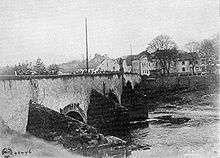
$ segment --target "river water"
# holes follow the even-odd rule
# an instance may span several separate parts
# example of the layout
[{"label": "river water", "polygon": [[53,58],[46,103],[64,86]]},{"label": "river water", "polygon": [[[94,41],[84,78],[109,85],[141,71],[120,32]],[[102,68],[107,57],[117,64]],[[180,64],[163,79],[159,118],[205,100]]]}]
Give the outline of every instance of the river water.
[{"label": "river water", "polygon": [[118,134],[119,137],[126,140],[129,144],[124,148],[122,147],[102,149],[98,150],[95,155],[91,155],[91,157],[127,157],[131,158],[160,157],[180,157],[187,158],[194,157],[198,158],[205,157],[203,158],[212,157],[220,157],[220,147],[219,142],[220,138],[219,131],[219,109],[218,92],[210,94],[202,94],[198,93],[193,94],[188,94],[188,97],[192,97],[190,103],[178,104],[162,103],[162,104],[149,113],[149,126],[144,126],[144,122],[141,126],[136,126],[131,129]]}]

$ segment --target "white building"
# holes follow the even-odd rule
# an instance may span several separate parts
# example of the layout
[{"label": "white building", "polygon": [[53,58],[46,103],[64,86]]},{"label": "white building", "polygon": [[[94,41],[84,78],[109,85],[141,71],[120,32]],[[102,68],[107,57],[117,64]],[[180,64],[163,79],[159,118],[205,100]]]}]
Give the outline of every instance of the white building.
[{"label": "white building", "polygon": [[105,59],[94,69],[97,71],[114,71],[112,72],[116,71],[119,71],[120,67],[116,60],[112,59],[110,59],[109,57]]},{"label": "white building", "polygon": [[153,68],[153,63],[152,65],[150,54],[146,51],[142,51],[144,52],[139,53],[141,54],[135,55],[131,58],[133,58],[132,61],[132,67],[133,73],[137,73],[141,75],[145,75],[149,76],[150,74],[150,70],[154,69]]},{"label": "white building", "polygon": [[179,54],[178,60],[176,64],[176,67],[177,73],[192,73],[194,72],[196,74],[201,71],[200,67],[199,66],[199,59],[198,54],[194,52],[192,53],[185,53],[187,52]]}]

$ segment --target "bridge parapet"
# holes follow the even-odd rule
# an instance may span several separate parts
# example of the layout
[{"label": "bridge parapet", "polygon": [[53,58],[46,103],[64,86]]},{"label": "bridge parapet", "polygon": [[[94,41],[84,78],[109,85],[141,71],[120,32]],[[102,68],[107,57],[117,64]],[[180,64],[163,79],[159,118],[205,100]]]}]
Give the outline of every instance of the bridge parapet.
[{"label": "bridge parapet", "polygon": [[22,80],[39,79],[49,79],[66,78],[83,77],[87,77],[91,78],[98,77],[110,77],[110,78],[115,75],[121,76],[121,73],[119,72],[111,72],[109,73],[97,73],[91,74],[93,73],[76,74],[57,75],[16,75],[18,76],[12,75],[0,75],[0,80]]}]

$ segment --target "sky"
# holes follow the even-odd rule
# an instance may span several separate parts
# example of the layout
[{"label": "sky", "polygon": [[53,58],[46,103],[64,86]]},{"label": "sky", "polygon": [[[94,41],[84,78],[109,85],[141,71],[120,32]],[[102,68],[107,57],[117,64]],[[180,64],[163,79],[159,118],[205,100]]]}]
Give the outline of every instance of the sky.
[{"label": "sky", "polygon": [[209,38],[214,34],[219,32],[220,17],[219,8],[219,0],[0,0],[0,66],[13,65],[26,60],[31,61],[41,58],[45,64],[60,63],[67,62],[73,60],[82,60],[85,55],[85,29],[84,18],[88,17],[88,27],[89,55],[92,59],[95,53],[104,54],[108,54],[109,57],[114,58],[130,54],[130,44],[132,44],[133,54],[137,54],[146,49],[148,43],[160,34],[165,34],[171,36],[181,50],[184,48],[184,44],[191,40],[201,41],[202,39]]}]

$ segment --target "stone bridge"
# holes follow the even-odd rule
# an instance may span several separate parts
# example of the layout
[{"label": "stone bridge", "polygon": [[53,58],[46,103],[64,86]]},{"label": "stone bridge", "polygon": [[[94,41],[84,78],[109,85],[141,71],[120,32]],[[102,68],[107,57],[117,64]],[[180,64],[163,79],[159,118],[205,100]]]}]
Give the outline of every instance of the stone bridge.
[{"label": "stone bridge", "polygon": [[28,113],[30,101],[43,105],[54,110],[62,113],[68,115],[73,111],[77,113],[82,117],[82,121],[87,122],[87,113],[88,107],[90,100],[90,96],[93,89],[100,93],[106,96],[110,93],[114,93],[118,100],[119,104],[121,103],[121,96],[123,89],[123,84],[125,84],[129,81],[133,88],[136,83],[138,83],[141,81],[141,77],[137,74],[121,73],[113,73],[109,74],[91,74],[69,75],[33,76],[0,76],[0,116],[6,123],[10,128],[18,131],[25,132],[28,118]]},{"label": "stone bridge", "polygon": [[73,117],[74,113],[76,115],[77,113],[80,117],[79,116],[79,120],[85,123],[87,120],[86,121],[86,116],[83,110],[79,107],[79,103],[72,103],[74,104],[70,104],[66,106],[62,109],[60,109],[60,113],[65,115],[69,115],[67,116]]}]

